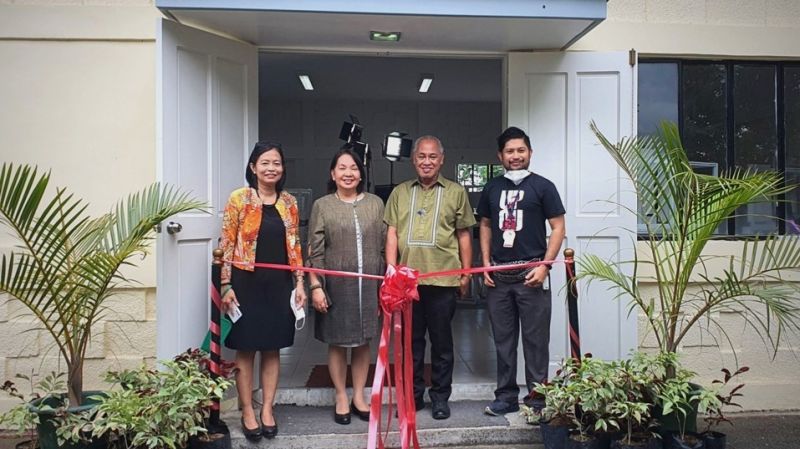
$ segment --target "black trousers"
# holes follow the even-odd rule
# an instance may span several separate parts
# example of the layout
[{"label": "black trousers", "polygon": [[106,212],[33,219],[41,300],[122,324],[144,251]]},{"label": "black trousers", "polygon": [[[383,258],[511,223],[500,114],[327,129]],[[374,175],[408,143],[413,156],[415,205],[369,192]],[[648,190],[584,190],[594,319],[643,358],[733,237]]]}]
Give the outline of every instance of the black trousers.
[{"label": "black trousers", "polygon": [[448,401],[452,391],[452,378],[454,363],[453,338],[452,334],[451,323],[456,307],[456,287],[448,287],[426,286],[418,286],[420,301],[412,303],[412,347],[414,374],[414,391],[415,401],[419,403],[423,400],[425,390],[424,373],[424,361],[426,346],[426,331],[431,343],[431,387],[428,394],[432,402]]},{"label": "black trousers", "polygon": [[[508,283],[495,279],[496,287],[487,289],[487,306],[492,327],[497,356],[497,388],[494,396],[501,401],[517,403],[520,389],[517,383],[517,349],[521,332],[523,352],[525,363],[525,382],[530,392],[534,383],[546,381],[548,376],[551,309],[551,292],[540,287],[532,288],[524,286],[522,282]],[[541,398],[534,398],[534,405],[538,407],[545,406]],[[548,279],[545,284],[549,286]]]}]

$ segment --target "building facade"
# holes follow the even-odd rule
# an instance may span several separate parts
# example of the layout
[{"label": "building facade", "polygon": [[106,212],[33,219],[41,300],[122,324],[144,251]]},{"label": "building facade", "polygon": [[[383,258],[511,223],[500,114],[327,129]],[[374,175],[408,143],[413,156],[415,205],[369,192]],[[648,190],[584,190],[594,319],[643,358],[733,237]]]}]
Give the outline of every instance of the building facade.
[{"label": "building facade", "polygon": [[[557,121],[543,130],[535,125],[570,113],[536,87],[560,81],[543,75],[558,67],[566,73],[593,73],[577,92],[585,105],[614,103],[622,113],[609,124],[618,137],[645,131],[660,117],[679,121],[693,160],[716,171],[737,164],[780,169],[795,183],[800,175],[800,32],[800,2],[792,0],[612,0],[605,2],[577,0],[566,2],[583,21],[563,44],[553,47],[537,35],[528,47],[512,42],[490,48],[448,48],[449,42],[421,44],[409,54],[476,55],[501,58],[504,66],[502,124],[518,124],[530,129],[535,141],[560,125],[569,141],[581,143],[587,129],[565,130],[574,125]],[[168,143],[174,136],[164,111],[180,111],[181,103],[171,106],[166,49],[203,41],[213,31],[213,39],[227,39],[231,46],[209,50],[254,70],[252,56],[262,49],[359,53],[373,50],[337,40],[273,42],[263,43],[237,35],[237,26],[258,31],[245,2],[236,2],[243,10],[213,13],[215,1],[159,2],[132,0],[0,0],[0,153],[4,162],[31,163],[52,171],[54,185],[65,186],[91,203],[91,212],[102,213],[119,198],[154,181],[180,179],[180,170],[170,166],[168,152],[180,153],[180,145]],[[198,314],[198,308],[183,309],[159,296],[173,296],[165,280],[178,276],[167,269],[161,245],[158,258],[150,257],[130,273],[142,286],[118,294],[113,313],[94,336],[86,366],[86,382],[91,385],[108,366],[133,367],[179,350],[183,338],[165,317],[177,313]],[[731,334],[742,364],[751,366],[744,403],[749,410],[798,408],[798,336],[788,336],[774,360],[756,335],[746,332],[735,314],[719,317]],[[22,333],[31,323],[14,303],[0,304],[0,333],[7,342],[0,351],[0,379],[19,373],[57,369],[58,358],[42,333]],[[704,379],[713,378],[721,367],[734,364],[727,346],[699,333],[683,346],[684,361]],[[791,234],[798,207],[789,205],[773,210],[787,222],[732,222],[724,232],[734,238],[714,245],[710,250],[723,255],[741,250],[734,236],[774,229]],[[642,324],[624,315],[624,307],[611,313],[618,336],[609,357],[622,356],[632,347],[652,348]],[[374,15],[416,14],[438,18],[431,26],[448,27],[447,12],[481,18],[481,9],[462,12],[457,2],[426,2],[442,10],[426,10],[412,2],[395,2],[408,11],[386,11],[372,4]],[[565,194],[573,173],[583,176],[593,168],[564,161],[572,146],[566,145],[543,163]],[[245,114],[231,142],[240,142],[235,164],[238,177],[244,155],[258,135],[258,125]],[[598,224],[587,219],[607,211],[587,209],[568,220],[568,228],[591,236]],[[204,279],[208,245],[192,248],[180,258]],[[349,2],[338,1],[337,22],[353,28],[364,20]],[[275,10],[260,13],[266,22],[284,14],[324,14],[319,11],[286,11],[284,2],[274,1]],[[557,1],[507,2],[505,8],[559,9]],[[226,188],[241,181],[234,177],[205,192],[209,201],[218,205]],[[606,189],[600,181],[569,197],[578,210],[585,205],[581,192]],[[239,109],[257,106],[257,96],[244,85]],[[570,66],[559,66],[564,46],[570,58],[595,54],[597,61],[573,59]],[[559,11],[529,18],[546,30]],[[617,78],[604,78],[608,63],[627,71]],[[201,147],[216,137],[200,133],[192,136]],[[755,148],[740,131],[748,124],[752,140],[767,146]],[[209,157],[206,171],[225,179],[225,172],[214,172],[215,158]],[[532,86],[522,74],[533,74],[545,83]],[[600,97],[609,85],[619,87],[614,97]],[[179,84],[189,90],[209,87],[200,80],[198,84]],[[233,64],[227,73],[230,79],[243,76]],[[628,65],[630,49],[636,52],[635,65]],[[586,305],[601,313],[606,303]],[[5,236],[0,236],[0,248],[12,245]],[[170,19],[180,19],[186,26],[175,28]],[[203,91],[192,98],[214,99]],[[192,11],[210,7],[205,17]],[[485,12],[486,20],[502,20],[491,13]],[[199,111],[205,104],[184,104]],[[196,225],[213,229],[214,222]],[[618,245],[600,251],[619,251]],[[201,296],[207,287],[199,281]]]}]

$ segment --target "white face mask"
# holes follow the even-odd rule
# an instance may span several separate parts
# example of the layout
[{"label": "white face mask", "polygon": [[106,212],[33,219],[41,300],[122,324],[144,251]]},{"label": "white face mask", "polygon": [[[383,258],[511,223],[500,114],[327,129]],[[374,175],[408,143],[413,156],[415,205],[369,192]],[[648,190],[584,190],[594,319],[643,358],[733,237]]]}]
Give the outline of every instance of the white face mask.
[{"label": "white face mask", "polygon": [[515,185],[519,185],[522,181],[524,179],[531,174],[531,172],[523,169],[524,170],[510,170],[505,172],[504,177],[512,181]]}]

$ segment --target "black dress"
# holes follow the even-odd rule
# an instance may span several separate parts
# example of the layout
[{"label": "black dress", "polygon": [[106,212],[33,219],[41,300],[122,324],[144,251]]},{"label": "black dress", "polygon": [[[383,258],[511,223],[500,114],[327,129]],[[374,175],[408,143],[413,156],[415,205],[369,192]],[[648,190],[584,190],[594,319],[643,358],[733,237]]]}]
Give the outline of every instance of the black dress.
[{"label": "black dress", "polygon": [[[288,271],[258,268],[251,272],[232,267],[231,284],[240,305],[242,316],[233,326],[225,342],[228,348],[246,351],[261,351],[276,350],[293,345],[295,329],[294,325],[295,319],[289,303],[292,286],[292,274]],[[287,264],[288,259],[285,240],[285,227],[274,205],[263,205],[261,222],[257,239],[255,261],[261,263]]]}]

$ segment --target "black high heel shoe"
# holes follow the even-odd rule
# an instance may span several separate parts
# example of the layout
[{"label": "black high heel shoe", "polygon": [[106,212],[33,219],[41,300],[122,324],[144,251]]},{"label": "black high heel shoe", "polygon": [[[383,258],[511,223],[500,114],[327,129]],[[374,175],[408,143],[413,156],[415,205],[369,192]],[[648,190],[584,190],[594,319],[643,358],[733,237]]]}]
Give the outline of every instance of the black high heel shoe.
[{"label": "black high heel shoe", "polygon": [[349,425],[351,422],[351,416],[350,412],[344,413],[345,414],[340,414],[336,412],[336,408],[334,405],[334,420],[337,424],[344,425]]},{"label": "black high heel shoe", "polygon": [[246,427],[243,416],[241,420],[242,431],[246,439],[250,441],[256,442],[261,440],[262,436],[262,428],[260,425],[254,429],[250,429]]},{"label": "black high heel shoe", "polygon": [[272,439],[276,437],[278,433],[278,429],[277,420],[276,420],[274,425],[270,426],[264,424],[263,419],[261,421],[262,435],[268,439]]},{"label": "black high heel shoe", "polygon": [[353,401],[351,401],[350,410],[351,408],[351,413],[357,416],[363,421],[369,421],[370,417],[370,412],[369,410],[365,411],[361,411],[355,406]]}]

